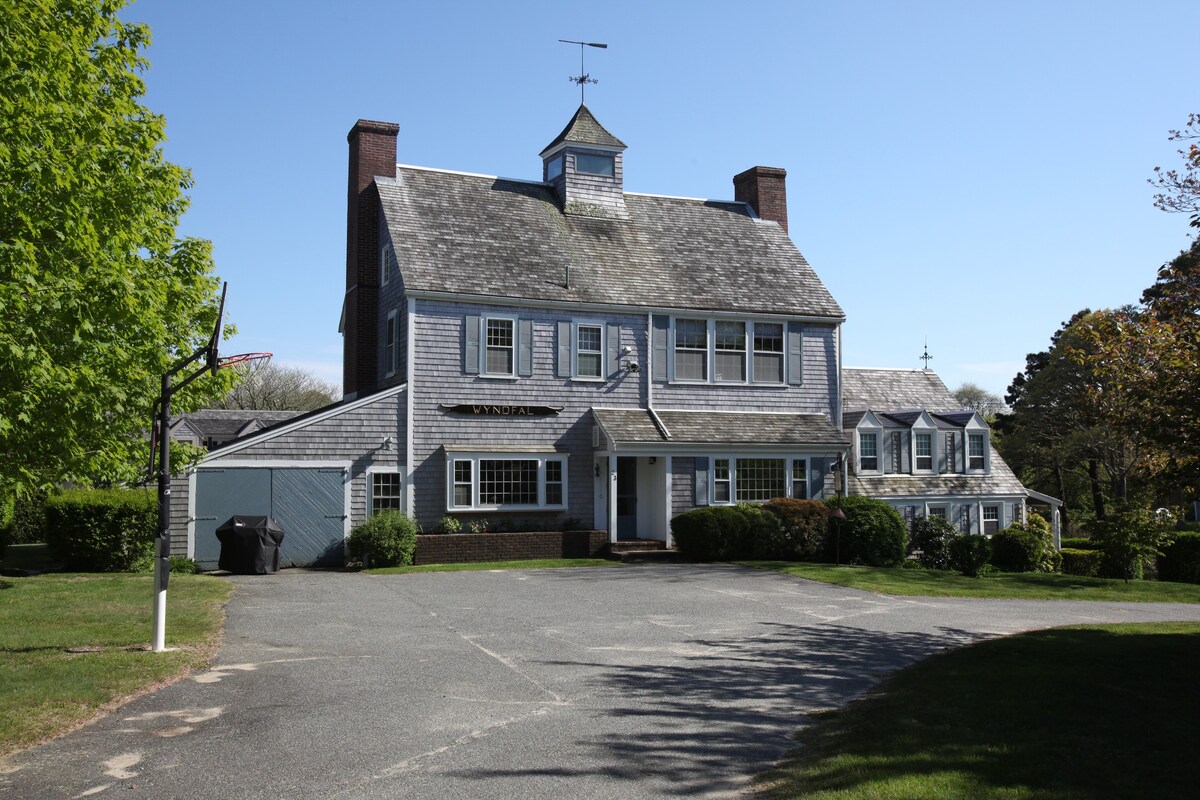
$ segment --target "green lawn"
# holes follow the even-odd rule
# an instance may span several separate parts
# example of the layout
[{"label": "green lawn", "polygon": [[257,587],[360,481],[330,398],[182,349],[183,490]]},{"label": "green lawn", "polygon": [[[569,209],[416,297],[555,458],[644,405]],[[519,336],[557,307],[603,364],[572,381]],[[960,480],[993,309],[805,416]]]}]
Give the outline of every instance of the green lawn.
[{"label": "green lawn", "polygon": [[1125,581],[1043,573],[999,573],[981,578],[969,578],[950,571],[891,568],[786,562],[748,561],[740,564],[778,571],[806,579],[845,586],[881,594],[944,597],[976,597],[980,598],[1200,603],[1200,585],[1151,581]]},{"label": "green lawn", "polygon": [[608,567],[621,566],[621,563],[606,559],[581,558],[577,559],[551,559],[439,564],[382,568],[365,570],[369,574],[399,574],[427,572],[479,571],[529,569]]},{"label": "green lawn", "polygon": [[[172,575],[168,592],[167,645],[180,648],[175,652],[153,653],[139,649],[151,641],[152,576],[140,574],[85,574],[63,573],[20,578],[0,578],[0,715],[0,755],[68,730],[130,695],[162,683],[208,662],[214,655],[224,617],[223,607],[232,584],[207,576]],[[99,648],[98,652],[68,653],[67,648]]]},{"label": "green lawn", "polygon": [[1194,768],[1196,725],[1200,717],[1200,681],[1196,680],[1195,665],[1200,662],[1200,623],[1157,623],[1060,628],[989,641],[937,655],[887,679],[875,691],[842,710],[824,713],[798,736],[802,746],[777,769],[760,778],[761,798],[831,800],[970,798],[974,800],[1073,800],[1085,798],[1177,798],[1197,796]]}]

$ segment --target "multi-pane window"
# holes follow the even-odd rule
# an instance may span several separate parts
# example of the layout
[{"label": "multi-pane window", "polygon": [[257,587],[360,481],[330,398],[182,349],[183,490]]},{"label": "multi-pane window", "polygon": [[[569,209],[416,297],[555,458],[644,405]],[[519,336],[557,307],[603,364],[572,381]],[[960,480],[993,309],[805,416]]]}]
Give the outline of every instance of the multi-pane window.
[{"label": "multi-pane window", "polygon": [[504,375],[510,375],[514,374],[515,341],[513,320],[507,319],[486,319],[486,353],[485,370],[487,374]]},{"label": "multi-pane window", "polygon": [[976,433],[971,433],[968,438],[969,456],[969,469],[974,470],[981,470],[985,469],[984,435]]},{"label": "multi-pane window", "polygon": [[755,458],[738,458],[736,462],[736,498],[739,502],[746,501],[763,501],[778,497],[786,497],[786,481],[785,460],[774,458],[765,459]]},{"label": "multi-pane window", "polygon": [[391,377],[397,370],[397,310],[389,311],[386,318],[384,351],[385,359],[385,377]]},{"label": "multi-pane window", "polygon": [[772,383],[782,383],[784,379],[784,336],[782,323],[753,323],[753,382]]},{"label": "multi-pane window", "polygon": [[983,533],[988,534],[993,534],[999,531],[1000,527],[1000,507],[996,505],[987,505],[982,508]]},{"label": "multi-pane window", "polygon": [[914,438],[915,456],[915,470],[933,470],[932,457],[932,433],[916,433]]},{"label": "multi-pane window", "polygon": [[550,506],[561,505],[563,501],[563,470],[561,461],[547,461],[545,467],[545,504]]},{"label": "multi-pane window", "polygon": [[602,377],[603,351],[603,332],[601,326],[580,324],[577,329],[577,376],[598,378]]},{"label": "multi-pane window", "polygon": [[731,497],[730,486],[731,481],[730,470],[730,459],[714,459],[713,482],[714,486],[713,497],[714,503],[728,503]]},{"label": "multi-pane window", "polygon": [[566,466],[564,457],[539,457],[505,458],[477,456],[462,456],[451,459],[449,473],[450,487],[449,504],[450,508],[470,508],[487,509],[561,507],[565,504],[566,490]]},{"label": "multi-pane window", "polygon": [[675,377],[679,380],[691,380],[702,381],[707,379],[708,342],[706,321],[697,319],[677,319],[675,325]]},{"label": "multi-pane window", "polygon": [[792,462],[792,492],[791,497],[798,499],[808,499],[807,465],[805,460],[795,458]]},{"label": "multi-pane window", "polygon": [[473,481],[473,462],[469,460],[455,460],[453,467],[453,505],[459,507],[469,507],[473,505],[472,499]]},{"label": "multi-pane window", "polygon": [[400,474],[395,472],[372,472],[371,477],[371,506],[370,511],[372,515],[385,510],[401,510],[401,493],[402,483]]},{"label": "multi-pane window", "polygon": [[576,172],[583,173],[610,176],[614,175],[614,156],[583,154],[576,154]]},{"label": "multi-pane window", "polygon": [[395,259],[394,252],[390,243],[381,246],[380,257],[380,285],[387,286],[390,280],[390,276]]},{"label": "multi-pane window", "polygon": [[928,512],[930,518],[939,518],[945,520],[947,517],[947,508],[944,506],[930,506]]},{"label": "multi-pane window", "polygon": [[716,321],[715,326],[715,355],[714,376],[716,381],[744,382],[746,378],[746,324],[739,321]]},{"label": "multi-pane window", "polygon": [[878,460],[877,437],[875,433],[859,433],[859,461],[860,471],[867,472],[871,472],[878,471]]}]

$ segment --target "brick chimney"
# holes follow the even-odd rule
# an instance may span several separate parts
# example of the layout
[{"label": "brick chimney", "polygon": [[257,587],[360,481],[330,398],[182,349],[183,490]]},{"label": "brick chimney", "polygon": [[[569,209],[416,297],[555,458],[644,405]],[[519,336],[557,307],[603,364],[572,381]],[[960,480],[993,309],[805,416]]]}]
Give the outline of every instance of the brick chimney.
[{"label": "brick chimney", "polygon": [[396,170],[398,124],[359,119],[348,134],[349,149],[347,227],[346,291],[344,313],[343,396],[349,398],[364,396],[377,388],[378,341],[379,241],[379,197],[373,181],[376,175],[393,177]]},{"label": "brick chimney", "polygon": [[788,230],[785,181],[787,172],[783,168],[756,166],[733,177],[735,200],[748,203],[761,219],[774,221],[780,224],[786,234]]}]

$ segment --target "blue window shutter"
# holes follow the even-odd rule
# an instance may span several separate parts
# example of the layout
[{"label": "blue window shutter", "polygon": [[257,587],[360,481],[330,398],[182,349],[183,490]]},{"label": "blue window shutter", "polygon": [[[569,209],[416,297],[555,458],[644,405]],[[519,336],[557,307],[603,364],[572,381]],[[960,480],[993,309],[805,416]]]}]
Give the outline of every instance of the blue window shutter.
[{"label": "blue window shutter", "polygon": [[669,335],[670,317],[663,315],[654,315],[653,320],[653,329],[652,333],[653,341],[653,380],[666,382],[668,379]]},{"label": "blue window shutter", "polygon": [[794,320],[788,323],[787,337],[788,381],[790,385],[803,385],[803,324]]},{"label": "blue window shutter", "polygon": [[559,321],[557,325],[557,376],[569,378],[572,374],[571,363],[572,352],[571,343],[571,334],[572,324],[568,321]]},{"label": "blue window shutter", "polygon": [[605,325],[605,332],[607,355],[607,374],[610,378],[616,375],[619,366],[620,340],[620,327],[612,324]]},{"label": "blue window shutter", "polygon": [[900,462],[901,460],[900,471],[903,473],[912,473],[910,448],[911,446],[911,436],[906,432],[901,434],[900,439],[901,455]]},{"label": "blue window shutter", "polygon": [[465,342],[463,360],[464,374],[479,374],[481,361],[480,342],[481,318],[477,316],[466,316],[464,322]]},{"label": "blue window shutter", "polygon": [[522,377],[532,376],[533,372],[533,321],[529,319],[520,319],[517,326],[518,330],[517,348],[518,352],[518,375]]},{"label": "blue window shutter", "polygon": [[695,463],[695,506],[709,506],[709,457],[696,457],[694,461]]}]

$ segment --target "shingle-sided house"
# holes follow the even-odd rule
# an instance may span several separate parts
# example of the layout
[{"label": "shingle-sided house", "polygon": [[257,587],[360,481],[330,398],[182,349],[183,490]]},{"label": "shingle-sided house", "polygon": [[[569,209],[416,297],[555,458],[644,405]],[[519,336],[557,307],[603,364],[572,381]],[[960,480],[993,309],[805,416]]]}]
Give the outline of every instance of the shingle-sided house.
[{"label": "shingle-sided house", "polygon": [[941,516],[965,532],[991,534],[1025,518],[1028,500],[1050,507],[1056,536],[1059,501],[1026,489],[991,445],[988,424],[978,413],[964,409],[935,373],[929,370],[845,368],[842,372],[843,390],[842,428],[852,444],[847,483],[848,493],[886,500],[909,521],[915,516]]},{"label": "shingle-sided house", "polygon": [[226,409],[201,409],[196,411],[182,413],[173,418],[170,427],[171,439],[209,449],[216,448],[238,438],[250,435],[267,427],[297,416],[302,412],[293,411]]},{"label": "shingle-sided house", "polygon": [[275,426],[216,450],[179,486],[177,552],[185,545],[203,563],[216,559],[212,529],[231,513],[273,513],[321,564],[341,559],[341,538],[353,523],[383,507],[401,508],[432,529],[444,515],[520,527],[579,526],[607,530],[610,538],[669,539],[669,519],[693,507],[783,496],[821,498],[834,492],[834,467],[846,452],[839,384],[841,310],[787,235],[785,171],[757,166],[734,177],[734,200],[693,199],[624,191],[623,144],[581,105],[564,129],[540,152],[540,178],[526,181],[396,164],[398,125],[360,120],[349,133],[347,288],[340,325],[345,341],[343,402]]}]

